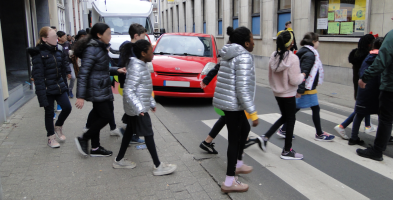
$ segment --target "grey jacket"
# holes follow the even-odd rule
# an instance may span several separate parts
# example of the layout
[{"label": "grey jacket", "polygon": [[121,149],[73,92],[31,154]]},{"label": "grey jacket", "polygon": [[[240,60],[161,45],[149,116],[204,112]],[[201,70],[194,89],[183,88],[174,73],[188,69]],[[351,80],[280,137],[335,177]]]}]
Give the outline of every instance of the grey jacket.
[{"label": "grey jacket", "polygon": [[240,45],[236,44],[227,44],[222,49],[220,53],[221,56],[220,67],[217,78],[217,82],[213,100],[213,105],[218,108],[225,111],[238,111],[245,110],[251,114],[257,111],[254,104],[255,88],[256,90],[254,60],[253,56],[244,48]]},{"label": "grey jacket", "polygon": [[146,63],[134,57],[132,57],[130,62],[127,67],[127,71],[125,83],[123,93],[123,102],[125,113],[130,116],[134,116],[138,115],[143,112],[144,113],[148,112],[150,108],[156,108],[156,103],[152,95],[153,89],[151,77],[150,73],[146,65]]}]

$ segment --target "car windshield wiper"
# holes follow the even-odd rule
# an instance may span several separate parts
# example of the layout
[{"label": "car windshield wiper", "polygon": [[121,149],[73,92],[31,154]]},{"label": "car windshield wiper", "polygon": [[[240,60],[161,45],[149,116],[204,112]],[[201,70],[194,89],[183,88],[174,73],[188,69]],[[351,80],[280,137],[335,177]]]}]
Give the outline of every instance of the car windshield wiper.
[{"label": "car windshield wiper", "polygon": [[179,53],[178,54],[176,53],[172,55],[174,55],[188,56],[193,56],[204,57],[201,55],[192,54],[186,53],[181,53],[183,54]]},{"label": "car windshield wiper", "polygon": [[114,34],[123,35],[122,33],[114,31]]},{"label": "car windshield wiper", "polygon": [[154,54],[166,55],[165,54],[171,55],[171,53],[165,52],[156,52]]}]

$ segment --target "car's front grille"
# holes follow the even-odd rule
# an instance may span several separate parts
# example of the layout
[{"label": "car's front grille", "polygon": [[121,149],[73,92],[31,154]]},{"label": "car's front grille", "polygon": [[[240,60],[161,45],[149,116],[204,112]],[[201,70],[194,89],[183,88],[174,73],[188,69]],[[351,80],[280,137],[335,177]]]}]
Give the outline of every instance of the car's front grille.
[{"label": "car's front grille", "polygon": [[156,71],[157,75],[164,76],[169,76],[184,77],[196,77],[200,74],[198,73],[180,73],[164,72],[157,72]]},{"label": "car's front grille", "polygon": [[203,89],[199,88],[195,88],[181,87],[177,87],[161,86],[153,86],[153,90],[156,91],[172,92],[176,92],[191,93],[203,93],[204,91]]}]

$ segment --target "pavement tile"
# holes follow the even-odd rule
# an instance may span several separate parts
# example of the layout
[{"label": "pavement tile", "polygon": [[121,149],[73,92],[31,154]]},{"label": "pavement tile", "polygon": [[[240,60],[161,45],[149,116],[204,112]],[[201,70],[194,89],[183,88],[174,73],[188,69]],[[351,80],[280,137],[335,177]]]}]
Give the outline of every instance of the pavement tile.
[{"label": "pavement tile", "polygon": [[183,200],[184,199],[191,198],[191,195],[187,192],[189,191],[184,190],[186,191],[176,192],[174,193],[175,199],[179,199]]},{"label": "pavement tile", "polygon": [[187,191],[190,193],[198,192],[203,191],[205,190],[201,187],[199,183],[195,183],[187,186],[186,187]]},{"label": "pavement tile", "polygon": [[207,193],[203,191],[197,191],[199,192],[190,193],[193,199],[198,200],[209,200],[211,199]]}]

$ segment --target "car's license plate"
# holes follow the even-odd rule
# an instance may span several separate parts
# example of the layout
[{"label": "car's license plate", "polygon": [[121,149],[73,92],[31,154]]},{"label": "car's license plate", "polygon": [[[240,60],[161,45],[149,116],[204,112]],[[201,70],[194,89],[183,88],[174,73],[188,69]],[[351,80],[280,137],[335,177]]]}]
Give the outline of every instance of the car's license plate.
[{"label": "car's license plate", "polygon": [[164,81],[163,85],[165,86],[169,86],[182,87],[190,87],[190,82],[182,81]]}]

